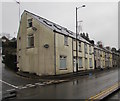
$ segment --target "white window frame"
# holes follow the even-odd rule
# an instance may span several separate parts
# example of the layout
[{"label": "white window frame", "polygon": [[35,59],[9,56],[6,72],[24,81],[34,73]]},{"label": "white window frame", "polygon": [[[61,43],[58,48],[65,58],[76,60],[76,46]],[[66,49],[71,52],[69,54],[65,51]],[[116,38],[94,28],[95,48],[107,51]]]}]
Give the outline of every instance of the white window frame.
[{"label": "white window frame", "polygon": [[[34,35],[32,33],[31,35],[27,35],[27,48],[33,48],[34,46]],[[32,41],[33,40],[33,42],[29,42]],[[31,38],[31,39],[30,40],[30,38]],[[32,40],[32,38],[33,38],[33,39]]]},{"label": "white window frame", "polygon": [[64,36],[64,45],[67,46],[68,46],[68,36]]},{"label": "white window frame", "polygon": [[92,48],[89,44],[89,54],[92,54]]},{"label": "white window frame", "polygon": [[83,66],[82,57],[79,57],[79,68],[83,68]]},{"label": "white window frame", "polygon": [[89,58],[89,67],[92,68],[93,66],[92,62],[92,58]]},{"label": "white window frame", "polygon": [[[62,70],[66,70],[67,68],[67,56],[60,55],[60,65],[59,69]],[[62,62],[63,62],[63,63],[62,64]],[[64,62],[65,62],[65,63],[64,64]]]},{"label": "white window frame", "polygon": [[81,44],[80,40],[79,42],[79,46],[77,47],[80,49],[78,49],[80,53],[82,51]]},{"label": "white window frame", "polygon": [[84,45],[85,53],[87,53],[87,44],[85,43]]}]

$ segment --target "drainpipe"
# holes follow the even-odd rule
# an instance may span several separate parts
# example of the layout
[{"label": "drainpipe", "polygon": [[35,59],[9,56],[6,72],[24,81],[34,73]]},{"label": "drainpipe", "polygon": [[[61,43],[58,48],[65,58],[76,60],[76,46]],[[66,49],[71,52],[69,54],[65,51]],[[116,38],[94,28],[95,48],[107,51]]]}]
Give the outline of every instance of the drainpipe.
[{"label": "drainpipe", "polygon": [[54,31],[54,72],[56,76],[56,33]]}]

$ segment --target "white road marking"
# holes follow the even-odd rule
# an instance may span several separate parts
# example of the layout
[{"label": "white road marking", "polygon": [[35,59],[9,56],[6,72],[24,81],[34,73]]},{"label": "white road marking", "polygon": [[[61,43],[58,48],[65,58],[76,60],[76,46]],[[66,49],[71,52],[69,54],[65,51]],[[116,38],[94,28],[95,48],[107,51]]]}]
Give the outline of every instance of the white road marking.
[{"label": "white road marking", "polygon": [[18,88],[18,87],[12,84],[6,82],[2,80],[0,80],[0,82],[1,82],[10,86],[14,88]]},{"label": "white road marking", "polygon": [[35,83],[35,85],[41,86],[46,84],[40,83]]},{"label": "white road marking", "polygon": [[14,91],[16,90],[14,89],[11,89],[7,90],[7,92]]},{"label": "white road marking", "polygon": [[[24,85],[18,86],[16,86],[12,84],[6,82],[2,80],[0,80],[0,82],[1,82],[10,86],[14,88],[22,90],[23,89],[34,87],[39,86],[49,85],[49,84],[61,82],[66,81],[64,80],[59,80],[55,81],[55,80],[44,82],[42,83],[40,82],[32,84],[27,84],[23,86]],[[13,89],[9,89],[11,90],[6,90],[8,91],[15,90]]]}]

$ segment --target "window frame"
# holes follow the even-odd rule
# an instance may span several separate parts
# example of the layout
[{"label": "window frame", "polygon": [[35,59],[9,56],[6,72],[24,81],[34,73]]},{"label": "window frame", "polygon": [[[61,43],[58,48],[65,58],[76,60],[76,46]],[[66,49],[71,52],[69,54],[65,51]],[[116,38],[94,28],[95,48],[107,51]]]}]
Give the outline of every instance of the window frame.
[{"label": "window frame", "polygon": [[78,48],[79,52],[82,52],[82,45],[80,44],[82,44],[80,40],[79,43],[78,47],[79,49]]},{"label": "window frame", "polygon": [[[60,55],[59,59],[60,61],[59,70],[67,70],[67,56],[61,55]],[[61,62],[66,62],[65,63],[65,67],[64,68],[62,67]],[[63,61],[63,60],[64,60],[65,61]]]},{"label": "window frame", "polygon": [[89,53],[91,56],[92,52],[92,47],[93,46],[89,45]]},{"label": "window frame", "polygon": [[88,52],[87,48],[87,44],[85,42],[84,45],[84,50],[86,55]]},{"label": "window frame", "polygon": [[[27,48],[34,48],[35,45],[35,43],[34,43],[34,34],[27,35]],[[33,42],[31,43],[32,40],[33,40]],[[31,37],[31,40],[30,40]],[[32,39],[33,38],[33,39]]]},{"label": "window frame", "polygon": [[92,58],[89,58],[89,67],[92,68],[93,68]]},{"label": "window frame", "polygon": [[68,36],[64,35],[64,45],[67,46],[68,46]]},{"label": "window frame", "polygon": [[[82,60],[82,57],[79,57],[79,68],[83,68],[83,60]],[[82,61],[80,62],[80,60]],[[81,63],[81,64],[80,64]]]},{"label": "window frame", "polygon": [[33,18],[29,18],[28,20],[27,18],[27,28],[29,28],[33,27]]}]

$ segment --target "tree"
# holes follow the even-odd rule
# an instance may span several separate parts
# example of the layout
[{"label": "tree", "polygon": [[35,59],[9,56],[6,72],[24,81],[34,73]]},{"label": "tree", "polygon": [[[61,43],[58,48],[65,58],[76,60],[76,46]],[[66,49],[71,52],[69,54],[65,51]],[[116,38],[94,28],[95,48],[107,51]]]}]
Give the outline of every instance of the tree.
[{"label": "tree", "polygon": [[4,62],[5,66],[13,70],[17,71],[17,64],[16,66],[17,60],[16,52],[17,48],[16,50],[17,46],[17,42],[16,38],[14,38],[8,41],[7,39],[7,41],[3,41],[2,44],[2,55],[4,55],[3,60],[3,64]]}]

